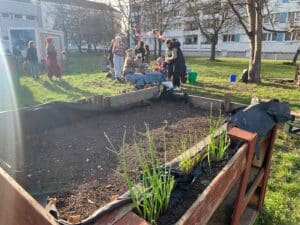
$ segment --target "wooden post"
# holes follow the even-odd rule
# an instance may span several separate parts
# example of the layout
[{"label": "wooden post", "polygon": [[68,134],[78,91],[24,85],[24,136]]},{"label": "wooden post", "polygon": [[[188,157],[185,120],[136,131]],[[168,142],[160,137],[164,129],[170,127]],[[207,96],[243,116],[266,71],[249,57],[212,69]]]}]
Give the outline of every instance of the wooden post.
[{"label": "wooden post", "polygon": [[244,196],[245,196],[248,183],[252,161],[254,154],[255,145],[257,136],[257,134],[255,133],[248,132],[235,127],[231,129],[230,129],[228,133],[228,134],[231,138],[235,138],[246,141],[248,143],[248,147],[246,159],[246,167],[244,172],[243,173],[240,184],[236,201],[232,219],[231,225],[239,225],[241,216],[244,210]]},{"label": "wooden post", "polygon": [[225,93],[224,96],[224,109],[226,113],[230,112],[231,108],[231,94],[229,93]]},{"label": "wooden post", "polygon": [[38,203],[18,184],[0,167],[0,224],[19,225],[58,225],[54,218]]},{"label": "wooden post", "polygon": [[231,129],[228,133],[231,137],[235,137],[248,142],[249,147],[247,155],[247,161],[246,168],[242,177],[240,184],[232,218],[231,225],[240,225],[241,221],[240,220],[246,209],[248,204],[255,194],[260,188],[260,192],[257,206],[254,212],[254,218],[258,211],[262,208],[264,200],[270,171],[271,161],[276,134],[277,126],[274,126],[270,132],[266,136],[268,144],[267,152],[265,157],[263,160],[262,166],[259,170],[258,174],[255,178],[250,187],[248,187],[249,183],[249,177],[252,163],[254,154],[254,149],[256,141],[256,136],[251,138],[250,134],[245,134],[244,135],[245,131],[241,130],[240,131]]},{"label": "wooden post", "polygon": [[259,200],[258,207],[259,211],[263,206],[264,200],[266,192],[267,185],[269,177],[270,170],[274,144],[276,139],[277,127],[278,126],[274,126],[271,132],[270,143],[267,152],[266,159],[264,167],[265,169],[264,177],[263,177]]}]

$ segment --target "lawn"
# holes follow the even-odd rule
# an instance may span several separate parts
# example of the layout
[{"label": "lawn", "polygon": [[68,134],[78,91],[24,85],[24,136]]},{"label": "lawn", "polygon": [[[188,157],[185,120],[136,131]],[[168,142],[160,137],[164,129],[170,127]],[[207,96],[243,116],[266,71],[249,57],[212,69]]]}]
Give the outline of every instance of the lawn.
[{"label": "lawn", "polygon": [[[293,78],[295,70],[294,66],[283,64],[283,61],[263,60],[262,69],[262,82],[260,85],[252,84],[245,84],[240,82],[234,83],[229,82],[229,74],[235,74],[240,75],[243,69],[247,68],[247,59],[231,58],[220,58],[215,62],[211,62],[204,58],[195,57],[193,58],[187,58],[187,65],[198,73],[198,79],[195,85],[187,84],[183,86],[184,90],[189,93],[222,98],[225,93],[231,93],[233,100],[242,103],[250,103],[251,96],[256,96],[260,98],[275,98],[289,102],[292,110],[300,110],[300,88],[293,84],[278,84],[269,82],[263,79],[274,77]],[[97,54],[90,55],[75,55],[68,58],[68,70],[66,71],[62,81],[57,80],[49,81],[44,73],[40,81],[35,81],[29,75],[21,77],[21,86],[17,96],[19,106],[28,106],[56,100],[67,101],[81,98],[98,94],[111,95],[134,89],[130,84],[122,84],[105,77],[105,74],[100,72],[101,55]],[[263,212],[257,221],[255,225],[296,225],[300,224],[300,180],[299,176],[300,168],[300,141],[287,136],[281,129],[276,140],[275,153],[273,159],[272,169],[264,208]]]},{"label": "lawn", "polygon": [[101,94],[107,96],[115,95],[132,89],[132,85],[124,84],[106,77],[104,73],[99,73],[102,57],[100,54],[92,54],[90,55],[74,55],[68,59],[68,66],[67,71],[64,71],[63,79],[59,80],[55,78],[51,82],[48,78],[45,73],[41,73],[41,80],[34,80],[28,75],[23,75],[21,78],[21,86],[17,94],[17,99],[19,107],[30,106],[52,101],[68,101]]},{"label": "lawn", "polygon": [[263,210],[255,225],[296,225],[300,224],[300,175],[300,141],[290,137],[281,130],[280,130],[277,136],[273,158],[270,177]]},{"label": "lawn", "polygon": [[248,59],[232,58],[220,58],[217,62],[212,62],[204,58],[188,58],[187,63],[189,67],[198,73],[198,82],[194,85],[188,84],[183,87],[188,93],[219,98],[223,98],[224,93],[230,93],[232,97],[233,101],[249,104],[253,96],[256,96],[260,98],[276,98],[284,101],[288,101],[293,109],[300,109],[300,89],[294,84],[286,83],[282,84],[274,83],[264,80],[264,78],[294,78],[295,67],[291,65],[284,65],[284,61],[276,60],[278,61],[270,60],[263,60],[261,77],[263,78],[261,85],[251,84],[246,84],[241,82],[231,83],[229,81],[229,74],[235,74],[241,77],[242,70],[247,68]]},{"label": "lawn", "polygon": [[[21,87],[18,96],[18,100],[19,106],[28,106],[56,100],[66,101],[94,95],[98,94],[109,95],[113,95],[132,88],[132,86],[119,83],[105,77],[105,74],[100,72],[100,67],[102,58],[100,54],[86,54],[82,55],[73,55],[68,58],[68,68],[62,81],[49,81],[44,73],[40,81],[35,81],[29,76],[22,76],[21,81]],[[233,58],[219,58],[217,62],[212,62],[204,58],[195,57],[186,59],[188,66],[198,73],[198,82],[194,85],[187,84],[183,86],[185,91],[191,94],[223,98],[224,93],[231,93],[233,101],[244,103],[250,103],[251,97],[256,96],[260,98],[275,98],[289,102],[292,109],[300,109],[300,89],[296,85],[287,83],[282,84],[272,83],[263,79],[261,85],[251,84],[245,84],[241,82],[233,83],[229,83],[229,74],[235,74],[240,75],[243,69],[247,68],[247,59]],[[262,78],[278,77],[289,78],[293,78],[295,70],[294,66],[282,64],[284,61],[264,60],[262,67]]]}]

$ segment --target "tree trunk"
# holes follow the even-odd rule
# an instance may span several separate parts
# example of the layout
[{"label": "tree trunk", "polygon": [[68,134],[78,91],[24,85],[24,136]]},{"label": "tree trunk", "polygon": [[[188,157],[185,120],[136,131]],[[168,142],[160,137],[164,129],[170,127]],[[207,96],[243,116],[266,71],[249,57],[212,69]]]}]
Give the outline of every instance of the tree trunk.
[{"label": "tree trunk", "polygon": [[299,54],[300,56],[300,48],[298,48],[297,51],[294,56],[293,59],[292,63],[293,63],[295,66],[297,61]]},{"label": "tree trunk", "polygon": [[[256,10],[255,15],[255,32],[256,30],[254,37],[251,41],[252,49],[251,47],[251,61],[249,65],[249,72],[250,80],[251,82],[260,83],[261,79],[260,75],[261,69],[261,63],[262,43],[262,11],[263,5],[262,0],[258,0],[257,3],[257,7],[254,9]],[[253,44],[253,40],[254,38],[254,42]],[[253,52],[252,50],[253,48],[254,50]]]},{"label": "tree trunk", "polygon": [[210,60],[213,61],[215,61],[216,50],[216,46],[217,44],[214,40],[211,44],[211,45]]},{"label": "tree trunk", "polygon": [[82,53],[82,48],[80,44],[77,46],[80,53]]},{"label": "tree trunk", "polygon": [[261,59],[261,50],[262,28],[262,13],[261,15],[263,5],[262,0],[258,0],[257,2],[254,0],[247,0],[247,10],[249,22],[249,31],[248,35],[250,42],[250,53],[249,58],[248,77],[251,82],[259,83],[260,81]]},{"label": "tree trunk", "polygon": [[161,57],[162,55],[162,42],[160,41],[158,41],[158,56]]}]

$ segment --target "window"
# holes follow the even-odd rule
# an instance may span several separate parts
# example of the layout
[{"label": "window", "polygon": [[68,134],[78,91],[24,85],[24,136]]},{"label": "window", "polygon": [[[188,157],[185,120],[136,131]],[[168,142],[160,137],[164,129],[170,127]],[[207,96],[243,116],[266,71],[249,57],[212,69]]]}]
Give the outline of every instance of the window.
[{"label": "window", "polygon": [[283,40],[287,41],[291,41],[292,35],[290,32],[286,32],[285,35],[285,39]]},{"label": "window", "polygon": [[36,17],[31,15],[27,15],[26,18],[26,20],[35,20],[36,18]]},{"label": "window", "polygon": [[6,41],[10,39],[9,38],[8,36],[3,36],[2,40]]},{"label": "window", "polygon": [[272,35],[272,41],[283,41],[284,37],[284,32],[273,32]]},{"label": "window", "polygon": [[176,17],[180,16],[180,11],[178,10],[174,10],[171,15],[174,17]]},{"label": "window", "polygon": [[263,18],[263,23],[268,24],[266,23],[270,23],[270,20],[269,15],[265,15]]},{"label": "window", "polygon": [[276,41],[277,39],[277,34],[279,33],[274,33],[276,32],[272,33],[272,41]]},{"label": "window", "polygon": [[285,12],[283,12],[279,14],[279,22],[281,23],[285,23],[287,18],[287,15],[289,15]]},{"label": "window", "polygon": [[300,40],[300,32],[285,32],[284,35],[284,41],[293,41]]},{"label": "window", "polygon": [[20,14],[14,14],[14,18],[17,19],[22,19],[24,17]]},{"label": "window", "polygon": [[295,12],[294,15],[294,21],[296,21],[296,22],[300,21],[300,12]]},{"label": "window", "polygon": [[178,30],[181,29],[181,23],[175,23],[174,25],[173,23],[173,28],[174,30]]},{"label": "window", "polygon": [[227,35],[223,35],[223,42],[240,42],[240,34],[225,34]]},{"label": "window", "polygon": [[197,44],[198,42],[198,36],[196,35],[192,36],[187,36],[186,35],[184,44],[188,45]]},{"label": "window", "polygon": [[271,33],[263,33],[262,40],[263,41],[271,41],[272,35]]},{"label": "window", "polygon": [[10,14],[8,13],[2,13],[2,17],[6,18],[10,17]]}]

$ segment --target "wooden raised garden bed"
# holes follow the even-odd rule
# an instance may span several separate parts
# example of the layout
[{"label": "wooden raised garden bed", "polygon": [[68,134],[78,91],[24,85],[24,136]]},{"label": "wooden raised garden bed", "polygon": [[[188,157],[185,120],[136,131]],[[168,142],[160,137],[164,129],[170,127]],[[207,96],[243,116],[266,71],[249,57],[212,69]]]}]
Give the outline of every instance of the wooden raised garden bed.
[{"label": "wooden raised garden bed", "polygon": [[[259,161],[254,159],[254,147],[256,140],[256,134],[251,133],[235,128],[229,129],[228,134],[234,143],[243,141],[231,158],[224,162],[218,173],[205,186],[197,195],[193,202],[190,206],[177,221],[177,224],[207,224],[214,213],[224,200],[235,187],[239,187],[235,195],[236,202],[232,205],[233,212],[231,225],[246,224],[252,224],[257,213],[261,208],[263,203],[269,172],[273,145],[275,138],[276,130],[275,126],[261,143],[262,155]],[[21,187],[3,170],[0,168],[0,224],[21,224],[25,225],[34,224],[69,224],[65,221],[56,221]],[[97,210],[88,218],[73,224],[93,224],[97,225],[104,224],[128,224],[132,225],[137,224],[147,224],[149,223],[136,215],[129,200],[129,194],[126,193],[107,205]],[[125,107],[154,97],[157,93],[157,89],[150,89],[136,94],[130,93],[128,98],[124,95],[107,99],[100,97],[91,98],[88,102],[105,108],[120,107]],[[234,103],[212,99],[190,96],[188,101],[193,105],[202,108],[209,109],[211,104],[216,109],[227,107],[232,109],[242,106]],[[208,137],[178,157],[170,161],[167,166],[176,166],[183,159],[183,154],[188,154],[191,158],[197,154],[204,155],[210,137]],[[257,206],[250,208],[247,204],[254,199],[257,199]],[[225,130],[225,125],[218,130],[218,134]],[[80,103],[84,104],[86,100],[81,100]]]}]

